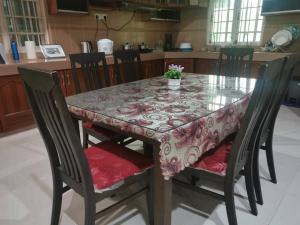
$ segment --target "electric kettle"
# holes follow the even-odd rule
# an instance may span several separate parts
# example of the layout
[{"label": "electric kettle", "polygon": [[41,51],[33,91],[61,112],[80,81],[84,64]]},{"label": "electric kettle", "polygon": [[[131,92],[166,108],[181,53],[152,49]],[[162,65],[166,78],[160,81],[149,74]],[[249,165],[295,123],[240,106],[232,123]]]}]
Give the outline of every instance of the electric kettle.
[{"label": "electric kettle", "polygon": [[113,54],[113,41],[109,39],[100,39],[100,41],[99,39],[97,43],[98,51],[99,52],[103,52],[107,55]]},{"label": "electric kettle", "polygon": [[90,41],[81,41],[80,43],[81,45],[81,49],[82,53],[91,53],[92,51],[92,42]]}]

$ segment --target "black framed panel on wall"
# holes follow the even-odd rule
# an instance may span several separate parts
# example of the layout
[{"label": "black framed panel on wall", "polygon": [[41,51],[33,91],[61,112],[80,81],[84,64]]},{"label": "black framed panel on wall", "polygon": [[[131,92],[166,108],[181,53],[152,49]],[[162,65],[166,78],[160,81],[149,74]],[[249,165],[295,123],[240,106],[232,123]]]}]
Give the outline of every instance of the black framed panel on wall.
[{"label": "black framed panel on wall", "polygon": [[77,1],[71,0],[57,0],[57,8],[59,12],[70,12],[75,13],[73,12],[82,13],[88,13],[88,1],[86,0],[75,0]]},{"label": "black framed panel on wall", "polygon": [[298,13],[296,12],[300,13],[300,0],[264,0],[263,2],[262,11],[262,15],[275,14]]}]

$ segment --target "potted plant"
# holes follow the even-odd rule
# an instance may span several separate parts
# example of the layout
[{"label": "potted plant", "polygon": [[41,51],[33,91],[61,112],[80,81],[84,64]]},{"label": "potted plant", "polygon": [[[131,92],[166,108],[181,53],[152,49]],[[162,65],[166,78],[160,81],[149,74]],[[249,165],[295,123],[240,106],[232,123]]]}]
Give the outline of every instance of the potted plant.
[{"label": "potted plant", "polygon": [[168,80],[168,85],[170,89],[175,90],[179,89],[180,87],[180,85],[182,74],[183,69],[185,68],[179,65],[175,65],[173,64],[171,65],[170,65],[167,72],[166,71],[164,75]]}]

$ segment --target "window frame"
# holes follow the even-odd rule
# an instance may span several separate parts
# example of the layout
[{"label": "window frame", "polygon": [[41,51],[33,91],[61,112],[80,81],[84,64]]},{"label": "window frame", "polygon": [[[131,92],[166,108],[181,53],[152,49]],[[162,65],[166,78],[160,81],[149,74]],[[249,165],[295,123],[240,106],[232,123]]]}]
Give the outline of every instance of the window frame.
[{"label": "window frame", "polygon": [[[7,18],[4,12],[3,1],[4,0],[0,0],[0,35],[2,36],[3,44],[5,48],[7,54],[11,52],[10,44],[11,42],[9,35],[10,35],[7,24]],[[44,32],[42,32],[45,36],[45,44],[49,43],[50,39],[48,29],[47,23],[46,4],[45,0],[39,0],[37,1],[39,9],[37,12],[40,18],[42,18],[42,21],[39,21],[42,28]],[[18,45],[18,51],[21,53],[25,53],[26,51],[25,47],[23,46]],[[36,45],[36,50],[37,52],[41,52],[40,47]]]},{"label": "window frame", "polygon": [[[240,0],[234,0],[233,17],[232,23],[231,38],[231,42],[226,42],[228,41],[222,42],[210,42],[210,37],[212,33],[213,22],[212,18],[214,10],[214,8],[212,5],[214,0],[210,0],[209,4],[207,22],[207,37],[206,44],[209,46],[230,46],[228,45],[237,46],[251,46],[256,47],[260,46],[263,40],[263,36],[265,27],[265,17],[263,17],[262,22],[261,37],[259,42],[253,41],[255,42],[238,42],[239,31],[240,21],[241,21],[242,1]],[[257,18],[254,20],[256,21],[259,19]],[[264,0],[260,0],[262,4],[262,2]],[[252,7],[247,7],[250,8]]]}]

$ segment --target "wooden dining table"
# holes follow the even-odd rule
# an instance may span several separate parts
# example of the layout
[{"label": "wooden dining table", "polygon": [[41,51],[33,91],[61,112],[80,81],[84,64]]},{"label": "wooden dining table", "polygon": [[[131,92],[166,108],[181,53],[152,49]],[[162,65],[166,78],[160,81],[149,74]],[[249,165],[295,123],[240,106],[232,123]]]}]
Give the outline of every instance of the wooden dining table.
[{"label": "wooden dining table", "polygon": [[166,77],[158,77],[126,83],[71,96],[66,99],[70,111],[78,117],[119,133],[143,141],[145,149],[149,153],[152,149],[154,162],[153,191],[154,225],[171,225],[172,193],[172,177],[194,163],[206,152],[214,148],[225,138],[237,130],[248,105],[256,80],[250,78],[228,77],[221,76],[184,73],[179,88],[169,88]]}]

